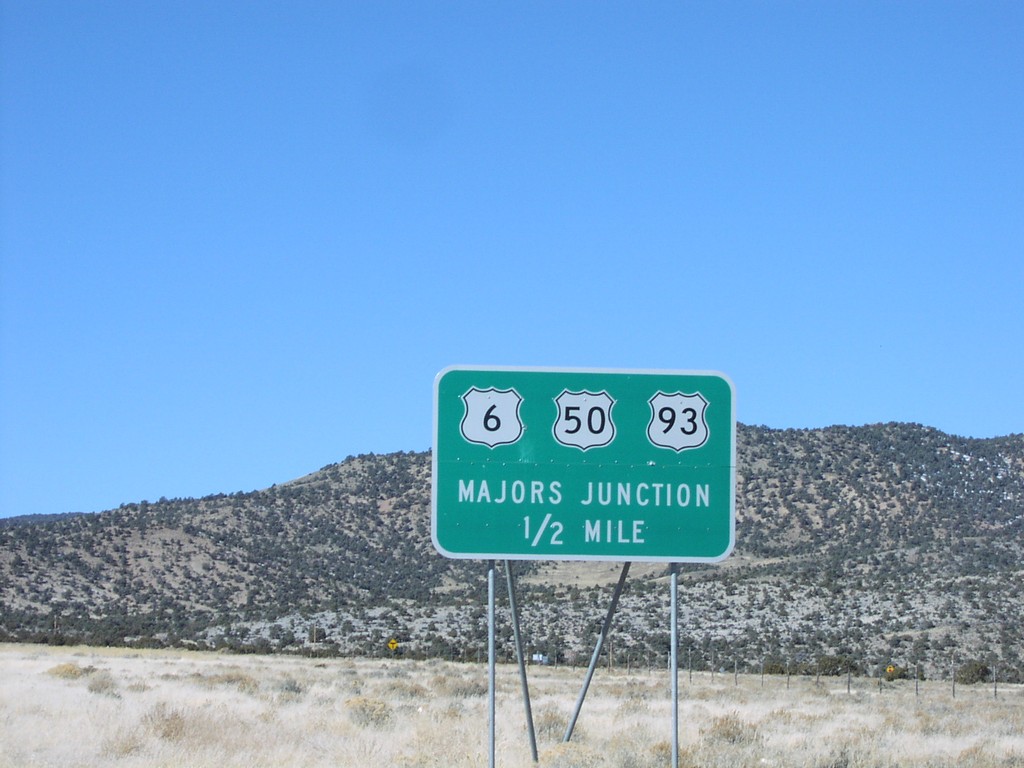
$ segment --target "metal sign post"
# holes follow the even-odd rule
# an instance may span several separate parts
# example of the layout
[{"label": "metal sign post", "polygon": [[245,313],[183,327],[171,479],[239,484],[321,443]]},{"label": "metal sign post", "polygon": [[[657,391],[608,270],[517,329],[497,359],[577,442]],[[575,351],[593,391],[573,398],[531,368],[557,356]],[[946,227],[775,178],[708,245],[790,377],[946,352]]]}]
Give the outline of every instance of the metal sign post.
[{"label": "metal sign post", "polygon": [[679,768],[679,704],[678,670],[678,565],[673,563],[670,567],[670,622],[671,626],[670,639],[670,661],[672,712],[672,736],[671,740],[672,758],[672,768]]},{"label": "metal sign post", "polygon": [[512,618],[514,639],[520,675],[521,687],[524,703],[526,722],[533,763],[539,762],[535,731],[532,714],[523,647],[521,637],[518,607],[515,594],[511,562],[507,560],[504,563],[509,598],[510,610]]},{"label": "metal sign post", "polygon": [[603,645],[608,635],[613,617],[629,571],[630,563],[626,561],[620,574],[619,580],[615,588],[610,605],[599,636],[573,713],[569,721],[562,742],[568,742],[571,737],[581,710],[594,673],[597,666]]},{"label": "metal sign post", "polygon": [[488,717],[489,747],[489,768],[495,768],[496,743],[495,736],[495,726],[496,670],[495,627],[495,561],[491,559],[488,563],[488,663],[489,667],[488,682]]}]

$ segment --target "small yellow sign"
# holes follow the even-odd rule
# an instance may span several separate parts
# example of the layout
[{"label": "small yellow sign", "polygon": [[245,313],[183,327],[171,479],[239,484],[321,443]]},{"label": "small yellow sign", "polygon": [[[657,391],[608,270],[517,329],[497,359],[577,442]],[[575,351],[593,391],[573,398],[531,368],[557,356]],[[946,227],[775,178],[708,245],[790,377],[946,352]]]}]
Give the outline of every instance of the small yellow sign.
[{"label": "small yellow sign", "polygon": [[387,646],[391,651],[395,651],[399,645],[398,641],[394,638],[392,638],[388,641]]},{"label": "small yellow sign", "polygon": [[890,665],[886,667],[886,672],[891,675],[892,674],[896,671],[896,669],[894,665]]}]

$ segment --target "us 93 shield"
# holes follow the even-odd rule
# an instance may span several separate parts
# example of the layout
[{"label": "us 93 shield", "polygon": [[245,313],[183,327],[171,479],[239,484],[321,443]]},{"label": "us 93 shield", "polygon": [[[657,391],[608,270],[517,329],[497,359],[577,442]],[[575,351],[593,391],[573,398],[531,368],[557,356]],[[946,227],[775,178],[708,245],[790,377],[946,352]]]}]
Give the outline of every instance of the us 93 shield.
[{"label": "us 93 shield", "polygon": [[648,437],[652,444],[677,451],[699,448],[707,441],[709,434],[705,413],[708,403],[701,393],[685,394],[678,392],[670,394],[658,391],[650,400],[651,418],[647,431]]}]

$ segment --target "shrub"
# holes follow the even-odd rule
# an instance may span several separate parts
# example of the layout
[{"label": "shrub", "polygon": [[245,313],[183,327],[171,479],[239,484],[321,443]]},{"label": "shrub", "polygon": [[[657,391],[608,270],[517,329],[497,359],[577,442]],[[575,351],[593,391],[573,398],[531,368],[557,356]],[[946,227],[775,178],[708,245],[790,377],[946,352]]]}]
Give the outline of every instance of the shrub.
[{"label": "shrub", "polygon": [[555,768],[595,768],[605,764],[604,756],[598,751],[585,745],[570,742],[556,745],[544,753],[543,764]]},{"label": "shrub", "polygon": [[366,727],[383,728],[391,722],[392,716],[392,707],[386,702],[379,699],[360,696],[347,701],[346,706],[351,720],[358,725]]},{"label": "shrub", "polygon": [[144,716],[142,721],[144,726],[160,739],[173,742],[182,741],[186,738],[188,727],[188,719],[182,710],[171,707],[162,702],[157,705]]},{"label": "shrub", "polygon": [[419,683],[403,681],[390,686],[391,693],[396,697],[406,699],[426,699],[430,698],[430,693],[428,689]]},{"label": "shrub", "polygon": [[121,728],[111,735],[104,738],[100,750],[101,756],[109,758],[124,758],[138,753],[144,748],[144,742],[137,729],[127,729]]},{"label": "shrub", "polygon": [[548,742],[559,741],[563,738],[568,722],[568,715],[563,714],[554,704],[546,703],[533,713],[535,733],[539,741],[544,741]]},{"label": "shrub", "polygon": [[759,740],[759,734],[757,726],[742,721],[736,712],[713,718],[707,728],[702,728],[700,732],[703,739],[707,741],[723,743],[733,745],[750,744]]},{"label": "shrub", "polygon": [[94,671],[92,668],[83,668],[74,663],[69,662],[59,664],[47,670],[48,674],[61,679],[78,679]]},{"label": "shrub", "polygon": [[963,684],[973,684],[987,681],[990,678],[991,672],[990,668],[984,663],[980,661],[970,661],[956,670],[955,677],[956,682]]},{"label": "shrub", "polygon": [[91,676],[87,685],[87,689],[93,693],[110,695],[116,697],[118,696],[117,691],[118,685],[115,679],[111,673],[107,671],[101,671]]},{"label": "shrub", "polygon": [[826,655],[819,658],[818,662],[817,671],[824,676],[836,676],[845,675],[849,670],[854,673],[858,673],[860,669],[858,665],[854,664],[853,660],[847,656],[841,655]]},{"label": "shrub", "polygon": [[488,684],[486,680],[466,679],[458,676],[434,675],[431,686],[438,695],[456,698],[467,698],[488,695]]},{"label": "shrub", "polygon": [[299,681],[292,677],[287,677],[278,682],[277,689],[283,696],[291,700],[295,700],[301,696],[305,690],[303,685]]},{"label": "shrub", "polygon": [[231,687],[236,687],[241,693],[253,694],[259,691],[259,683],[257,679],[250,674],[242,671],[233,669],[224,672],[208,676],[201,676],[201,683],[209,686],[220,685]]}]

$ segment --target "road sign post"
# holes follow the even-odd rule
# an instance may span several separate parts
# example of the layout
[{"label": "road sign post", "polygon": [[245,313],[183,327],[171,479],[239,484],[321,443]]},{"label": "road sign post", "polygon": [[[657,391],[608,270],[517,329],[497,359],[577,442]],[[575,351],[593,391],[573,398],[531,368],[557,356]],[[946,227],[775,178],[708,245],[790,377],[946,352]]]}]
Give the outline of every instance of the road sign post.
[{"label": "road sign post", "polygon": [[735,535],[735,410],[732,383],[722,374],[709,372],[451,367],[440,372],[435,380],[432,522],[432,539],[440,554],[455,558],[705,562],[721,561],[732,551]]}]

